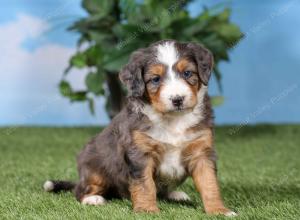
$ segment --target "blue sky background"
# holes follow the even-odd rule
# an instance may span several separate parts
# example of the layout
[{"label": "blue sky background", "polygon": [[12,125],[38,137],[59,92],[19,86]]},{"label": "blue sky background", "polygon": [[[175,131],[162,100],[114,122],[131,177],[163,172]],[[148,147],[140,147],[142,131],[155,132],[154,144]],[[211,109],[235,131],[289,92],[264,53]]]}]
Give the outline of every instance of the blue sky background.
[{"label": "blue sky background", "polygon": [[[70,55],[74,52],[78,34],[65,31],[71,23],[87,14],[81,9],[80,0],[10,0],[0,7],[0,38],[1,42],[0,69],[0,125],[71,125],[106,124],[109,120],[103,108],[104,100],[100,98],[97,102],[97,113],[96,117],[90,115],[86,104],[79,103],[71,104],[59,95],[57,85],[66,66]],[[246,37],[230,54],[231,63],[221,63],[225,101],[224,105],[215,109],[217,124],[250,123],[260,123],[264,122],[275,123],[291,122],[295,123],[300,122],[300,22],[300,0],[269,0],[263,1],[254,0],[250,1],[224,1],[233,8],[232,20],[240,26]],[[77,88],[84,88],[84,77],[85,71],[74,71],[70,74],[73,85]],[[194,16],[201,12],[203,4],[210,6],[221,1],[196,1],[188,8]],[[211,80],[210,94],[217,94],[216,82]]]}]

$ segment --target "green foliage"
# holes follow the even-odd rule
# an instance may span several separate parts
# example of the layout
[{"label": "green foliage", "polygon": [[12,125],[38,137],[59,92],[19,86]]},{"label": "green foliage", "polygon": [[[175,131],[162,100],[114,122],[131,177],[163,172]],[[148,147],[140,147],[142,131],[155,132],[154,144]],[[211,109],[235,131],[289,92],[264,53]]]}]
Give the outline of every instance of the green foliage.
[{"label": "green foliage", "polygon": [[[117,74],[121,67],[126,64],[131,53],[138,48],[145,47],[151,43],[163,39],[175,39],[181,41],[194,41],[202,44],[211,50],[214,55],[215,63],[214,73],[221,91],[221,73],[218,68],[219,61],[229,61],[228,51],[233,46],[241,39],[243,35],[238,27],[234,24],[230,22],[230,9],[224,8],[217,10],[204,8],[201,14],[195,17],[191,16],[185,7],[192,1],[188,0],[167,1],[149,0],[140,1],[132,0],[83,0],[82,5],[85,10],[89,13],[89,16],[74,23],[70,29],[79,32],[81,36],[78,42],[78,51],[70,58],[70,64],[65,73],[67,74],[72,68],[95,68],[96,72],[91,72],[86,75],[86,91],[73,91],[71,87],[66,84],[65,74],[60,87],[68,87],[69,92],[66,96],[72,101],[81,101],[88,100],[91,107],[91,100],[100,95],[104,95],[109,98],[111,87],[107,91],[102,88],[105,85],[108,74]],[[83,42],[88,45],[85,50],[80,49]]]},{"label": "green foliage", "polygon": [[214,96],[213,98],[212,96],[211,102],[213,106],[219,106],[223,104],[224,102],[224,97],[222,96]]},{"label": "green foliage", "polygon": [[104,91],[100,83],[98,83],[103,81],[103,75],[100,73],[96,73],[90,72],[86,77],[86,83],[87,89],[97,95],[103,95],[104,93]]}]

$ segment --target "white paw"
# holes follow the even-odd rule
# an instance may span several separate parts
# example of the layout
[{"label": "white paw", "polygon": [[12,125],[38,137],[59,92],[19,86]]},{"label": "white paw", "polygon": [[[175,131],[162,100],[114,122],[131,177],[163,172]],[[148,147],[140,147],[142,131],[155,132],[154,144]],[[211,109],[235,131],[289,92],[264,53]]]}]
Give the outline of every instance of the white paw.
[{"label": "white paw", "polygon": [[174,192],[170,192],[168,195],[168,199],[175,201],[190,201],[190,197],[184,192],[180,191],[172,191]]},{"label": "white paw", "polygon": [[54,183],[51,181],[47,180],[44,184],[43,187],[46,192],[51,192],[54,188]]},{"label": "white paw", "polygon": [[105,200],[102,196],[98,195],[91,195],[93,196],[88,196],[83,199],[81,203],[85,205],[103,205],[105,204]]},{"label": "white paw", "polygon": [[230,211],[226,213],[225,212],[225,216],[230,217],[234,217],[239,215],[235,212],[231,211]]}]

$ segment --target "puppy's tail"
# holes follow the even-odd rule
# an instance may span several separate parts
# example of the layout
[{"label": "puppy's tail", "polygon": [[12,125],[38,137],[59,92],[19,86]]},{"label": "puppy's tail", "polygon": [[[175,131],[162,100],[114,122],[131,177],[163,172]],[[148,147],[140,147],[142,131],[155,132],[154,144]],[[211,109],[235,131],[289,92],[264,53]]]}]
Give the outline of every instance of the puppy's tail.
[{"label": "puppy's tail", "polygon": [[63,191],[71,191],[75,188],[76,184],[76,183],[68,181],[52,180],[48,180],[44,183],[43,187],[46,192],[50,192],[57,193]]}]

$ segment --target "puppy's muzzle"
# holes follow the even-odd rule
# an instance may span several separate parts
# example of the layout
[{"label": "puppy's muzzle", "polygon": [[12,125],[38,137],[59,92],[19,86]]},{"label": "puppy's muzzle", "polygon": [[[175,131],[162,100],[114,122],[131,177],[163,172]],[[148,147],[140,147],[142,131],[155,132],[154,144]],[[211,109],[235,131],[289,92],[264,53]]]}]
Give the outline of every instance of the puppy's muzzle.
[{"label": "puppy's muzzle", "polygon": [[182,96],[175,96],[175,97],[171,99],[172,103],[174,107],[179,108],[183,107],[184,98],[186,97]]}]

